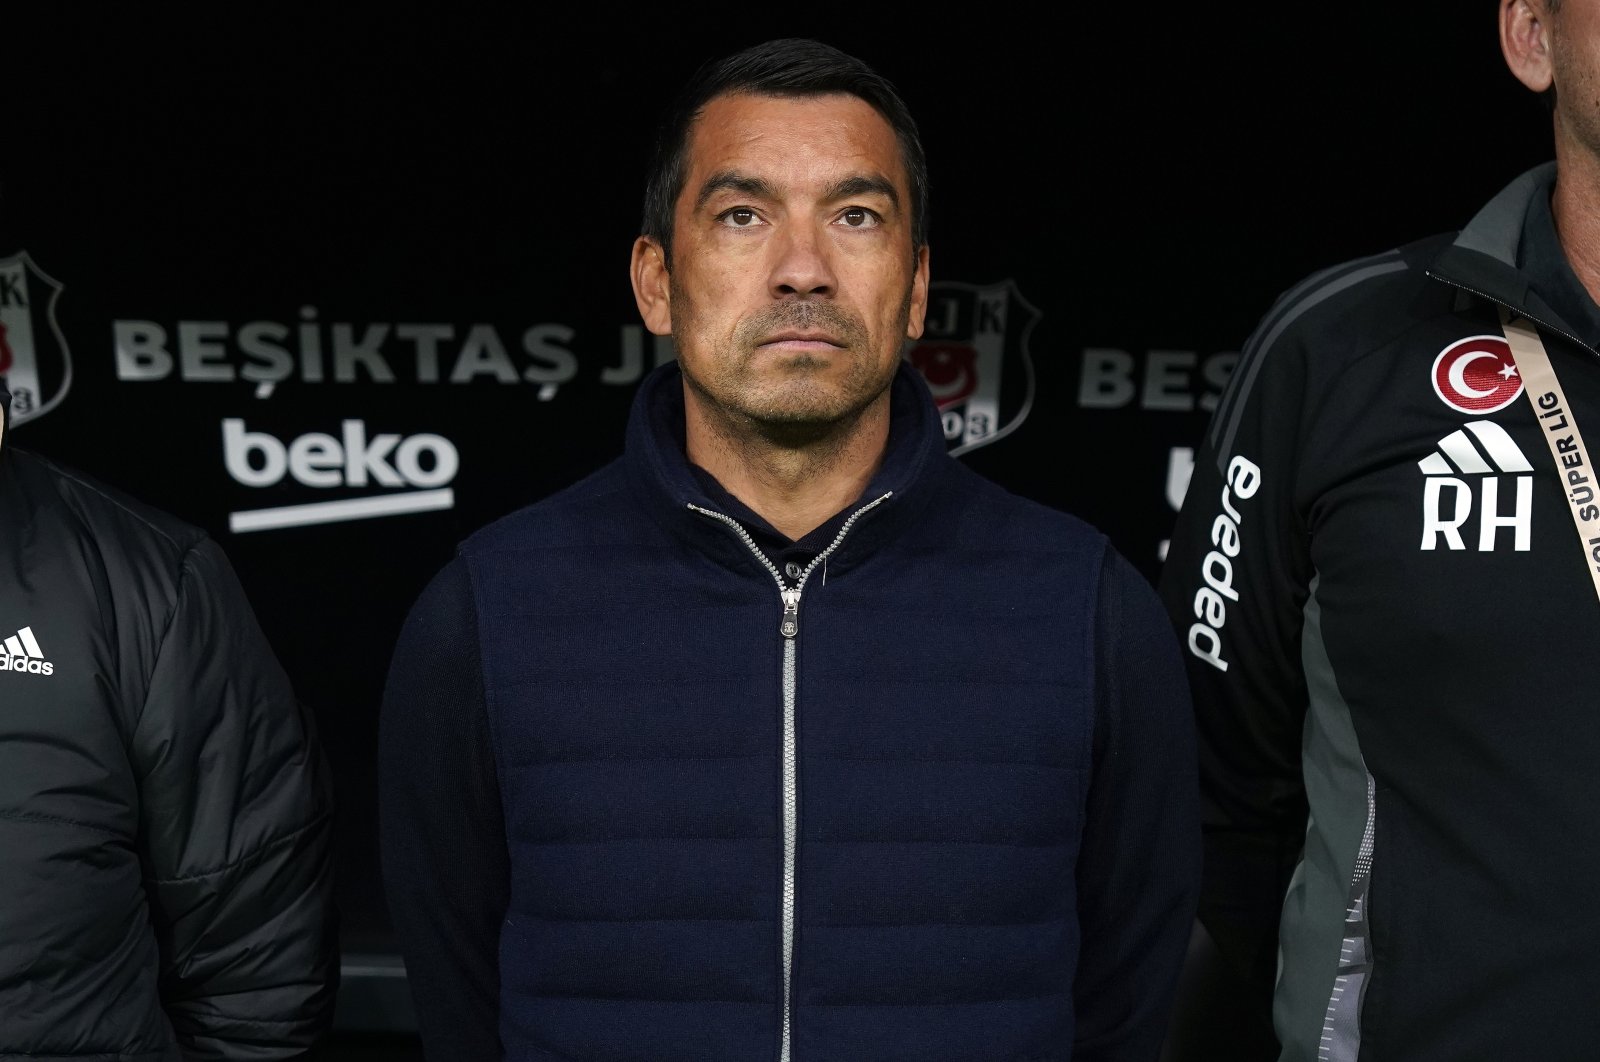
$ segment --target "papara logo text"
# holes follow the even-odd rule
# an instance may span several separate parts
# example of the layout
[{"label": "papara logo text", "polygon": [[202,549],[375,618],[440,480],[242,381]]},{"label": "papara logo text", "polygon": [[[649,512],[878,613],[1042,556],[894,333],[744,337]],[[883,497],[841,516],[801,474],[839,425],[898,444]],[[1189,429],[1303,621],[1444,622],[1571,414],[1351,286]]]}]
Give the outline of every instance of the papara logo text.
[{"label": "papara logo text", "polygon": [[460,462],[458,449],[441,435],[425,433],[405,437],[390,433],[370,435],[363,420],[342,420],[339,436],[314,431],[285,442],[267,432],[248,430],[243,419],[229,418],[222,425],[225,468],[235,481],[253,488],[275,487],[287,478],[312,489],[383,488],[384,493],[236,512],[229,516],[230,530],[239,533],[449,509],[454,505],[453,491],[447,486],[456,476]]},{"label": "papara logo text", "polygon": [[1234,584],[1233,560],[1240,555],[1242,513],[1232,499],[1249,500],[1261,487],[1261,469],[1244,457],[1234,456],[1228,465],[1220,499],[1222,511],[1212,523],[1210,539],[1215,548],[1204,556],[1200,574],[1204,585],[1197,590],[1193,603],[1193,611],[1197,621],[1189,629],[1187,642],[1191,654],[1221,671],[1227,671],[1230,664],[1222,657],[1223,641],[1221,630],[1225,626],[1228,603],[1239,603],[1240,596]]},{"label": "papara logo text", "polygon": [[49,676],[54,673],[54,664],[44,658],[44,653],[31,628],[26,626],[0,641],[0,672]]}]

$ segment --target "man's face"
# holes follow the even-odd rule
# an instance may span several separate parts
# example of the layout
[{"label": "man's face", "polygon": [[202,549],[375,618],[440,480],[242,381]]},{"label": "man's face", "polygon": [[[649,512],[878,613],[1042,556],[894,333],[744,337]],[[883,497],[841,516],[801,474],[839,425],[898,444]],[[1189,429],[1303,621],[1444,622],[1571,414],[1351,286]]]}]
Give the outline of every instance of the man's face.
[{"label": "man's face", "polygon": [[1566,133],[1596,159],[1600,159],[1600,0],[1563,0],[1557,13],[1545,12],[1550,24],[1552,76],[1556,90],[1557,116]]},{"label": "man's face", "polygon": [[[926,301],[927,255],[912,248],[909,184],[897,140],[891,126],[866,102],[847,94],[797,98],[735,94],[713,98],[691,130],[684,186],[676,205],[673,254],[665,280],[665,298],[642,308],[651,331],[672,333],[683,373],[696,399],[726,421],[780,433],[806,433],[848,420],[885,393],[897,367],[904,339],[920,337]],[[640,282],[639,256],[659,247],[642,239],[635,249],[635,281]]]}]

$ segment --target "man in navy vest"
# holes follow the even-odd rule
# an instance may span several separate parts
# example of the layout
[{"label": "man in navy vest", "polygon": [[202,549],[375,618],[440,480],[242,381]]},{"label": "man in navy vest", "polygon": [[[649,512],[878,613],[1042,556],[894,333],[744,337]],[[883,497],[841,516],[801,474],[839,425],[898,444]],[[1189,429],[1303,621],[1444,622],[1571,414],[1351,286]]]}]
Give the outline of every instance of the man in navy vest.
[{"label": "man in navy vest", "polygon": [[642,1062],[1001,1062],[1156,1058],[1192,923],[1199,867],[1194,737],[1178,645],[1152,589],[1097,531],[1073,518],[1008,494],[949,458],[932,395],[901,353],[921,333],[928,292],[925,167],[915,125],[893,87],[858,60],[814,41],[776,40],[730,57],[698,73],[663,129],[630,270],[645,325],[673,338],[680,357],[640,383],[622,458],[579,484],[477,531],[425,590],[404,627],[389,678],[381,726],[382,842],[386,885],[429,1059]]}]

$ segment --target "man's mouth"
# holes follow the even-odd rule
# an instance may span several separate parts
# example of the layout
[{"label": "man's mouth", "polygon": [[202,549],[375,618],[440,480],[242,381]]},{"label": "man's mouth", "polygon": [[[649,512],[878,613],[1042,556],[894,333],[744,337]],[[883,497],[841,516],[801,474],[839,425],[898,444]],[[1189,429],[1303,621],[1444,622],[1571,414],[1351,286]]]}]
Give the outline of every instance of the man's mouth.
[{"label": "man's mouth", "polygon": [[824,332],[812,331],[790,330],[776,333],[762,340],[759,346],[764,348],[779,347],[808,350],[839,349],[845,345],[832,335]]}]

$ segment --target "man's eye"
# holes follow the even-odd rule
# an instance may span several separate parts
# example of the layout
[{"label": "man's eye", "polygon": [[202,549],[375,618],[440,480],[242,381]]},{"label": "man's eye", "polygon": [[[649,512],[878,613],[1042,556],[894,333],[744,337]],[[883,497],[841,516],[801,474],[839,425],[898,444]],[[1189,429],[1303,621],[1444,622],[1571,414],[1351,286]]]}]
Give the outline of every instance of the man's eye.
[{"label": "man's eye", "polygon": [[862,228],[874,227],[882,222],[880,216],[873,211],[866,208],[852,207],[845,210],[839,215],[839,221],[847,227]]},{"label": "man's eye", "polygon": [[758,223],[760,218],[752,208],[737,207],[724,212],[718,216],[719,223],[733,227],[750,227]]}]

